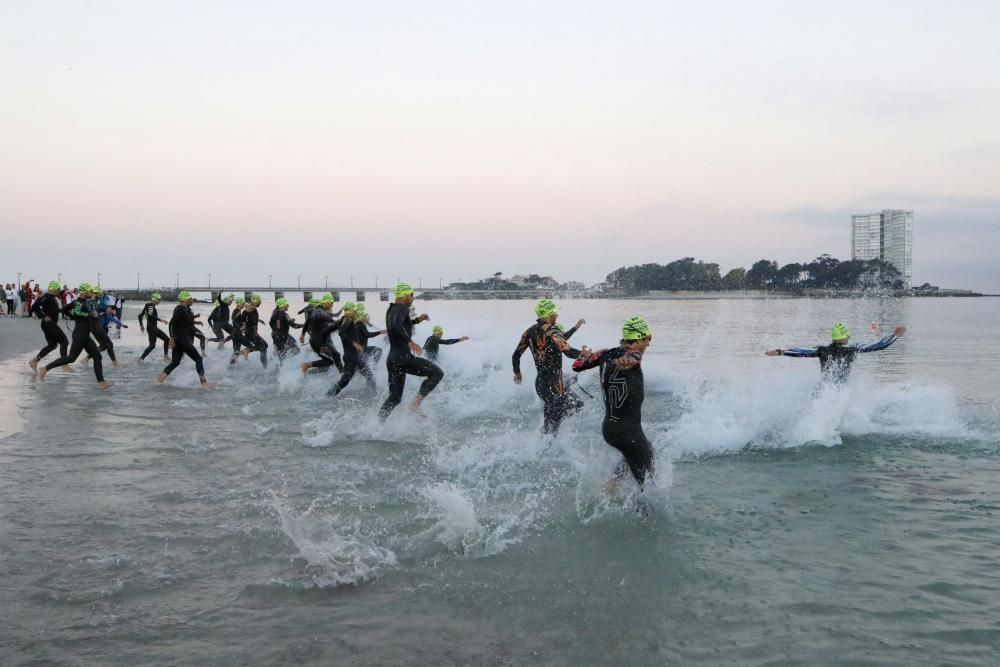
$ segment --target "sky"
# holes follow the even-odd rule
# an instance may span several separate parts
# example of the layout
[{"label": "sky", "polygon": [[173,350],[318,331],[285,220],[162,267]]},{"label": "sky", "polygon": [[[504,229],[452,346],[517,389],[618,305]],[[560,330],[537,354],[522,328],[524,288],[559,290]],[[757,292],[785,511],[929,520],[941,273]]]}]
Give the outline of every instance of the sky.
[{"label": "sky", "polygon": [[227,285],[297,284],[386,284],[398,278],[429,284],[531,272],[594,284],[619,266],[694,257],[733,269],[766,257],[781,263],[807,261],[823,253],[850,259],[850,214],[888,208],[914,209],[914,281],[1000,293],[1000,2],[877,2],[503,2],[133,2],[0,0],[0,239],[0,281],[56,278],[120,286],[181,283]]}]

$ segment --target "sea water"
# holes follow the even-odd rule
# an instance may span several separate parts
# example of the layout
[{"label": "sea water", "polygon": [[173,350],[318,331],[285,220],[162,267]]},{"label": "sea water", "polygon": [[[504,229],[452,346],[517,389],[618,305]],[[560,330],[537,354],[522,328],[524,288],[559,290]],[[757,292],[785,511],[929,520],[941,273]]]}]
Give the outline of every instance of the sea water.
[{"label": "sea water", "polygon": [[[185,360],[163,387],[154,383],[163,363],[159,348],[141,366],[134,362],[146,341],[133,320],[115,345],[125,369],[104,369],[114,388],[98,393],[89,366],[37,382],[23,366],[30,354],[10,355],[0,368],[6,399],[17,403],[16,425],[0,443],[0,656],[2,664],[312,664],[323,665],[996,664],[1000,649],[1000,309],[990,299],[730,300],[561,300],[561,321],[588,320],[571,342],[596,349],[617,344],[620,321],[639,313],[651,322],[654,340],[643,362],[646,384],[644,427],[656,449],[657,475],[642,495],[627,481],[616,494],[605,488],[621,456],[600,437],[602,410],[596,370],[571,386],[586,404],[554,437],[543,435],[530,355],[524,356],[525,382],[513,384],[510,358],[522,331],[534,322],[530,301],[417,302],[432,320],[416,328],[419,342],[439,323],[448,337],[471,336],[469,341],[440,349],[445,380],[425,402],[426,419],[405,410],[419,379],[409,378],[403,403],[383,426],[375,415],[386,388],[384,364],[375,368],[380,394],[370,395],[361,376],[337,399],[325,395],[338,373],[302,376],[298,366],[311,352],[262,368],[255,355],[231,368],[228,351],[210,343],[205,367],[213,388],[199,389],[192,362]],[[910,331],[888,350],[859,357],[844,388],[820,387],[817,359],[765,358],[764,350],[824,343],[838,320],[851,327],[855,344],[871,342],[904,324]],[[34,323],[2,322],[4,335],[42,339]],[[385,304],[368,304],[377,325]]]}]

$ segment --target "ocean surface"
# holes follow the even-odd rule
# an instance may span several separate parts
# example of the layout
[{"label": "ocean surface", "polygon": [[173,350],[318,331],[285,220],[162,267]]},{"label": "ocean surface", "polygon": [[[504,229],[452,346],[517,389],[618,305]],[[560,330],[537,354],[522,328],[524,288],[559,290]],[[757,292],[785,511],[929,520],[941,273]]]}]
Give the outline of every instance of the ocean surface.
[{"label": "ocean surface", "polygon": [[[541,404],[533,392],[533,363],[525,356],[525,384],[514,386],[509,359],[521,332],[533,322],[531,302],[417,302],[432,320],[417,327],[420,340],[439,322],[447,337],[469,335],[470,341],[441,349],[445,380],[426,402],[424,420],[399,407],[385,426],[374,417],[386,386],[384,365],[377,368],[380,396],[370,396],[360,376],[338,400],[325,396],[338,373],[301,377],[298,358],[263,369],[254,356],[231,369],[228,352],[210,344],[206,367],[212,389],[201,389],[187,359],[163,387],[154,382],[164,363],[158,351],[140,366],[134,361],[145,344],[132,308],[117,349],[127,368],[106,370],[114,388],[100,393],[88,366],[36,382],[24,364],[42,343],[36,320],[0,321],[0,665],[536,665],[997,665],[1000,657],[1000,301],[992,299],[562,301],[562,322],[588,321],[571,342],[596,348],[616,345],[621,320],[640,313],[653,324],[653,343],[643,363],[646,378],[645,429],[656,448],[658,475],[641,503],[630,484],[613,497],[603,490],[620,456],[600,439],[601,407],[596,372],[583,375],[578,390],[587,405],[554,439],[540,436]],[[870,342],[903,324],[910,329],[892,348],[858,358],[850,384],[841,390],[819,388],[817,359],[764,358],[765,349],[824,343],[837,320],[853,329],[853,342]],[[368,304],[377,323],[385,304]],[[417,390],[411,378],[404,402]]]}]

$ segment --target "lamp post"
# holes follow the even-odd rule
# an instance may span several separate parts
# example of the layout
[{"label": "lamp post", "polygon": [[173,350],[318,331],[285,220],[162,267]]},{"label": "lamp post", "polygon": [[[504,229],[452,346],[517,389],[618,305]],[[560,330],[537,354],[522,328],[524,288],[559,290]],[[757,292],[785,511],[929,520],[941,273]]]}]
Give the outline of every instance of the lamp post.
[{"label": "lamp post", "polygon": [[175,289],[179,289],[179,272],[177,273],[175,273]]},{"label": "lamp post", "polygon": [[211,290],[211,279],[212,275],[210,272],[208,275],[208,286],[210,292]]},{"label": "lamp post", "polygon": [[97,275],[97,286],[100,287],[101,285],[101,272],[98,272]]},{"label": "lamp post", "polygon": [[16,288],[19,289],[20,289],[21,285],[21,272],[18,272],[17,275],[18,276]]},{"label": "lamp post", "polygon": [[140,291],[141,287],[140,286],[141,273],[137,271],[137,291]]},{"label": "lamp post", "polygon": [[422,289],[422,278],[421,276],[418,280],[418,288],[421,289]]},{"label": "lamp post", "polygon": [[443,279],[439,277],[439,290],[442,289],[443,289]]},{"label": "lamp post", "polygon": [[328,275],[325,275],[324,280],[324,285],[326,290],[328,290],[329,289],[328,284]]},{"label": "lamp post", "polygon": [[301,275],[298,275],[297,278],[297,283],[298,289],[301,289]]},{"label": "lamp post", "polygon": [[375,288],[377,291],[378,287],[378,278],[376,275],[375,280]]},{"label": "lamp post", "polygon": [[350,277],[350,286],[352,290],[354,286],[353,283],[354,277],[352,274]]},{"label": "lamp post", "polygon": [[268,288],[271,289],[272,284],[272,274],[268,274]]}]

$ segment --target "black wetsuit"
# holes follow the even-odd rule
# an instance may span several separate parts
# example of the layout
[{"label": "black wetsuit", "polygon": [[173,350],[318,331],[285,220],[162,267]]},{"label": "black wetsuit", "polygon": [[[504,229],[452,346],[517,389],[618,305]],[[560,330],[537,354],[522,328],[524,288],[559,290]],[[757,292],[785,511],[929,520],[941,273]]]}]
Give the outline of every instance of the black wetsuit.
[{"label": "black wetsuit", "polygon": [[452,345],[461,342],[461,339],[444,339],[433,335],[428,337],[423,346],[424,352],[424,356],[428,359],[435,361],[438,359],[439,349],[439,345]]},{"label": "black wetsuit", "polygon": [[343,374],[344,368],[341,356],[329,340],[330,335],[339,329],[344,320],[334,320],[332,314],[322,307],[316,307],[311,314],[309,320],[309,342],[311,349],[321,358],[311,364],[312,368],[326,369],[333,364]]},{"label": "black wetsuit", "polygon": [[99,351],[106,351],[113,363],[117,362],[113,343],[106,328],[101,322],[99,317],[92,319],[92,334],[98,344]]},{"label": "black wetsuit", "polygon": [[[643,432],[641,421],[641,410],[644,397],[644,381],[641,367],[642,353],[621,347],[594,353],[587,358],[579,357],[573,365],[573,370],[579,372],[599,366],[602,390],[605,407],[605,415],[602,425],[602,435],[607,443],[621,452],[630,471],[641,486],[654,471],[653,447]],[[632,367],[619,368],[619,362],[626,359],[636,363]],[[625,469],[619,468],[619,477]]]},{"label": "black wetsuit", "polygon": [[244,316],[242,321],[243,327],[243,334],[241,344],[251,350],[260,352],[260,358],[263,366],[266,367],[268,362],[267,356],[268,344],[258,332],[258,327],[260,319],[256,306],[244,311]]},{"label": "black wetsuit", "polygon": [[389,395],[379,411],[380,420],[385,421],[394,408],[401,402],[407,374],[426,377],[418,391],[418,395],[426,397],[442,379],[444,374],[440,368],[428,360],[414,356],[409,347],[412,337],[412,329],[416,321],[410,318],[410,306],[396,303],[389,305],[386,315],[386,329],[391,347],[387,359]]},{"label": "black wetsuit", "polygon": [[310,319],[316,307],[308,303],[304,308],[296,313],[304,315],[303,326],[303,335],[309,331],[310,325]]},{"label": "black wetsuit", "polygon": [[224,342],[226,339],[226,334],[231,334],[233,330],[230,320],[230,309],[229,304],[225,302],[220,298],[216,303],[215,307],[211,312],[207,321],[216,338],[209,339],[213,342]]},{"label": "black wetsuit", "polygon": [[302,328],[303,325],[298,324],[283,311],[276,308],[273,312],[270,318],[269,323],[272,333],[272,338],[278,358],[283,360],[287,354],[296,355],[300,349],[293,336],[290,335],[290,328]]},{"label": "black wetsuit", "polygon": [[46,340],[46,345],[40,350],[35,359],[40,360],[52,351],[58,346],[60,350],[60,357],[66,356],[69,342],[62,328],[58,323],[62,305],[57,297],[47,293],[34,302],[32,308],[33,313],[41,320],[41,329]]},{"label": "black wetsuit", "polygon": [[170,337],[175,340],[170,363],[164,368],[163,373],[169,375],[180,363],[185,354],[195,362],[196,371],[200,378],[204,375],[204,370],[202,358],[194,344],[195,317],[190,307],[180,304],[175,307],[169,325]]},{"label": "black wetsuit", "polygon": [[233,353],[232,363],[234,363],[242,345],[242,327],[246,311],[243,309],[238,309],[232,315],[232,329],[229,336],[223,342],[232,341]]},{"label": "black wetsuit", "polygon": [[556,328],[540,320],[524,332],[512,357],[512,364],[515,375],[520,375],[520,358],[529,347],[537,369],[535,384],[536,393],[543,402],[543,433],[556,433],[563,419],[579,410],[583,405],[582,400],[564,386],[562,367],[562,354],[574,360],[580,355],[579,351],[569,346],[563,333]]},{"label": "black wetsuit", "polygon": [[98,383],[104,382],[102,359],[98,347],[92,339],[93,323],[96,317],[98,307],[96,301],[79,299],[71,304],[68,304],[65,310],[74,322],[74,328],[72,334],[72,342],[69,348],[68,354],[47,365],[46,369],[50,371],[55,368],[73,363],[84,350],[93,360],[94,371]]},{"label": "black wetsuit", "polygon": [[862,346],[833,343],[829,345],[812,348],[790,348],[782,351],[782,356],[797,357],[818,357],[821,365],[821,376],[823,380],[840,384],[846,382],[849,376],[853,362],[858,354],[877,351],[887,348],[897,340],[896,334],[891,334],[876,342]]},{"label": "black wetsuit", "polygon": [[[367,346],[368,339],[381,335],[380,332],[370,332],[363,321],[344,321],[339,328],[339,333],[344,351],[344,369],[338,383],[330,390],[330,394],[337,395],[349,384],[356,372],[360,372],[365,379],[370,389],[374,392],[377,388],[374,376],[367,362],[367,356],[364,351]],[[363,351],[359,352],[355,344],[362,347]]]},{"label": "black wetsuit", "polygon": [[147,320],[145,326],[149,343],[147,347],[141,355],[139,359],[144,359],[156,348],[157,339],[163,340],[163,348],[164,356],[168,356],[168,345],[169,337],[158,327],[159,321],[156,304],[148,301],[138,315],[139,326],[143,326],[143,319]]}]

